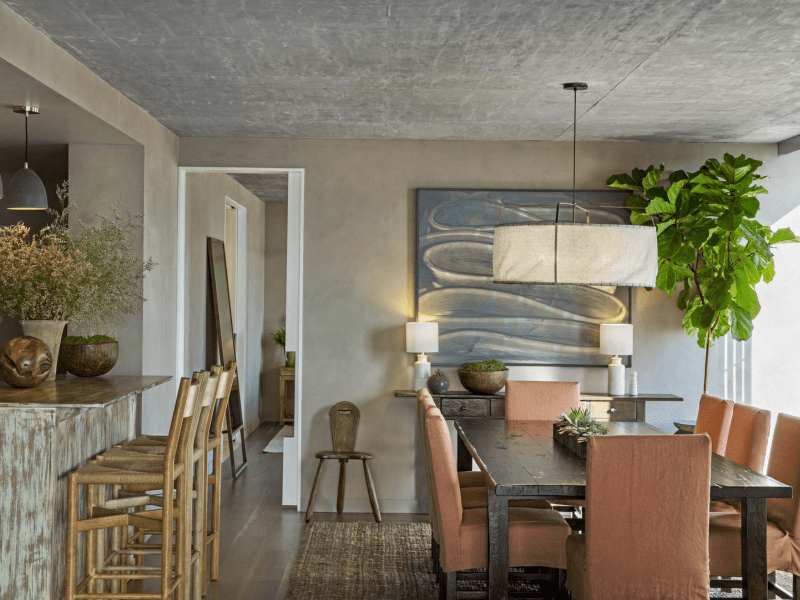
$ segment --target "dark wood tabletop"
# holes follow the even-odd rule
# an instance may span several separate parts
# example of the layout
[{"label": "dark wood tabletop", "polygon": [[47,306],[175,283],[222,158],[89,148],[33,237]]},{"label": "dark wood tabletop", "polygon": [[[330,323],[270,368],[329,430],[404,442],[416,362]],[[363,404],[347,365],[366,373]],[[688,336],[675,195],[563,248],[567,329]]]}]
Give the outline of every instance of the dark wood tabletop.
[{"label": "dark wood tabletop", "polygon": [[[584,460],[553,440],[553,421],[508,421],[497,419],[456,419],[455,423],[460,439],[486,476],[488,482],[497,495],[506,496],[520,495],[553,498],[585,498],[586,473]],[[751,498],[791,498],[793,488],[715,454],[712,457],[711,480],[711,500]],[[611,435],[668,435],[664,431],[647,423],[629,422],[607,422]]]},{"label": "dark wood tabletop", "polygon": [[171,376],[117,376],[85,377],[70,377],[53,381],[47,381],[34,388],[12,388],[0,380],[0,407],[29,408],[88,408],[104,406],[135,393],[139,393],[171,380]]}]

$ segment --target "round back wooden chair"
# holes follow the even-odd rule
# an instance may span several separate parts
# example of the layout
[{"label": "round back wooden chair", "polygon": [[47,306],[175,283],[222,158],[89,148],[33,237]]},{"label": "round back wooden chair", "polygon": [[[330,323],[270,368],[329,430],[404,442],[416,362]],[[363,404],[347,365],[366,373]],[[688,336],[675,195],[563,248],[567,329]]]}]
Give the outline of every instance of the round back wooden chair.
[{"label": "round back wooden chair", "polygon": [[315,455],[320,460],[306,511],[305,521],[309,523],[314,511],[314,507],[325,460],[338,460],[340,464],[337,504],[337,513],[341,515],[343,511],[345,488],[345,466],[349,460],[361,460],[363,464],[365,479],[373,514],[376,521],[381,523],[381,516],[368,462],[372,457],[371,453],[355,451],[355,444],[360,418],[360,410],[351,402],[343,401],[333,406],[329,412],[333,450],[319,452]]}]

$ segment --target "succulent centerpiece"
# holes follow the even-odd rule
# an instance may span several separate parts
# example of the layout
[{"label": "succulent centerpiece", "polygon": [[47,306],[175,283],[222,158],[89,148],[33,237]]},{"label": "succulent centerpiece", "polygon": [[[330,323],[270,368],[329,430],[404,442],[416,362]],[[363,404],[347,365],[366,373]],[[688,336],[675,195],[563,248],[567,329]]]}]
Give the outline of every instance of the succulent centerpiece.
[{"label": "succulent centerpiece", "polygon": [[609,429],[592,418],[588,408],[577,408],[568,413],[561,413],[553,425],[553,435],[555,440],[569,449],[574,453],[582,458],[586,458],[586,442],[592,435],[605,435],[609,434]]}]

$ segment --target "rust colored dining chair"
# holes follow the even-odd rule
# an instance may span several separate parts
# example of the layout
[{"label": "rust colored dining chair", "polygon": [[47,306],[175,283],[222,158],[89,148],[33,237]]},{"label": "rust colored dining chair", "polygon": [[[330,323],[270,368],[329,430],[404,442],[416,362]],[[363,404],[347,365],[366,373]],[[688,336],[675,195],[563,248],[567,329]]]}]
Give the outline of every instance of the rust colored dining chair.
[{"label": "rust colored dining chair", "polygon": [[362,460],[367,489],[372,510],[376,522],[381,522],[381,516],[375,491],[368,463],[372,458],[372,454],[354,450],[360,418],[359,409],[352,403],[344,401],[333,406],[329,412],[333,450],[319,452],[315,455],[320,460],[313,485],[304,521],[309,522],[312,516],[325,460],[338,460],[340,464],[339,479],[337,499],[337,513],[341,514],[343,510],[345,487],[345,468],[348,460]]},{"label": "rust colored dining chair", "polygon": [[694,434],[708,434],[712,441],[712,452],[721,455],[725,455],[733,414],[734,402],[707,394],[703,394],[700,401]]},{"label": "rust colored dining chair", "polygon": [[[800,599],[800,418],[780,413],[777,418],[766,475],[794,488],[792,498],[767,498],[767,526],[766,535],[767,557],[767,570],[770,574],[778,570],[793,573],[793,596],[783,592],[780,597]],[[719,514],[710,516],[709,540],[710,570],[711,577],[741,577],[741,538],[742,516],[738,514]],[[726,580],[725,587],[731,587],[730,580]]]},{"label": "rust colored dining chair", "polygon": [[586,465],[586,505],[588,514],[585,534],[570,536],[566,543],[567,563],[567,587],[575,600],[704,600],[709,597],[708,566],[708,503],[710,488],[711,443],[707,435],[655,436],[591,436],[588,441]]},{"label": "rust colored dining chair", "polygon": [[580,406],[579,382],[528,381],[506,381],[505,418],[510,421],[523,420],[555,420],[560,413],[568,412]]},{"label": "rust colored dining chair", "polygon": [[[481,471],[457,472],[463,509],[486,508],[488,503],[488,490],[485,475]],[[426,419],[429,411],[437,408],[432,397],[426,388],[422,388],[418,393],[417,412],[420,446],[429,490],[434,488],[432,481],[431,468],[426,431]],[[431,494],[430,499],[431,504],[429,515],[432,539],[431,548],[434,567],[438,567],[439,546],[438,525],[435,521],[438,513],[434,505],[436,501],[436,496]],[[551,509],[551,504],[545,500],[531,499],[509,500],[509,507],[519,507]]]},{"label": "rust colored dining chair", "polygon": [[[154,598],[165,600],[189,597],[191,558],[191,448],[199,418],[201,401],[209,373],[195,373],[192,380],[181,379],[165,452],[161,460],[126,461],[118,463],[94,460],[68,475],[67,511],[66,600],[97,598],[133,599]],[[131,498],[106,500],[104,486],[175,490],[159,509],[129,512],[135,506],[148,507],[153,501],[144,495],[139,503]],[[120,543],[121,534],[130,528],[158,533],[161,539],[157,553],[160,557],[160,565],[146,565],[138,558],[144,549],[135,544]],[[130,580],[160,580],[160,591],[152,593],[126,590]],[[85,533],[86,577],[78,582],[78,533]],[[87,487],[85,516],[82,520],[79,515],[79,488],[82,484]],[[105,530],[111,530],[112,552],[106,557]]]},{"label": "rust colored dining chair", "polygon": [[[488,566],[488,514],[486,508],[464,509],[461,499],[461,492],[452,449],[452,443],[447,424],[439,410],[435,408],[429,411],[426,418],[428,453],[431,474],[429,484],[436,516],[433,521],[439,530],[437,534],[440,543],[439,566],[440,598],[456,599],[457,571]],[[553,569],[563,569],[566,565],[564,543],[570,532],[569,525],[558,512],[547,509],[509,507],[508,548],[509,566],[547,567]]]},{"label": "rust colored dining chair", "polygon": [[[729,459],[739,464],[761,473],[765,462],[771,424],[771,415],[770,411],[747,405],[734,403],[730,429],[724,456]],[[710,512],[739,512],[740,502],[713,501],[710,505]]]}]

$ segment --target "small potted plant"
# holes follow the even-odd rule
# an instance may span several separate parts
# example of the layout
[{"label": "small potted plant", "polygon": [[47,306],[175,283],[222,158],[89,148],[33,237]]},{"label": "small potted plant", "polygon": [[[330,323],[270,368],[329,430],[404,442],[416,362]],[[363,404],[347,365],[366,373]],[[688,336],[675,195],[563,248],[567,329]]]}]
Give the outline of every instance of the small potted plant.
[{"label": "small potted plant", "polygon": [[433,394],[444,394],[449,388],[450,383],[449,380],[441,369],[437,369],[434,373],[428,380],[428,390]]},{"label": "small potted plant", "polygon": [[156,264],[150,259],[143,261],[135,246],[135,234],[142,228],[141,215],[131,213],[119,214],[119,200],[111,206],[109,216],[99,215],[99,225],[88,226],[79,221],[71,234],[67,226],[67,218],[75,203],[68,205],[68,183],[64,182],[56,191],[63,210],[59,213],[54,212],[56,218],[52,228],[63,238],[70,239],[86,258],[96,279],[90,305],[87,309],[74,314],[70,325],[80,336],[68,336],[62,343],[61,365],[69,373],[83,377],[100,376],[110,371],[116,363],[119,352],[118,341],[111,336],[122,324],[126,316],[139,312],[145,299],[142,292],[142,284],[145,274],[153,269]]},{"label": "small potted plant", "polygon": [[609,429],[593,420],[588,408],[575,408],[569,414],[561,413],[553,425],[553,435],[554,439],[580,457],[586,458],[586,440],[593,435],[605,435],[609,434]]},{"label": "small potted plant", "polygon": [[286,334],[284,326],[279,328],[272,333],[272,338],[276,345],[280,346],[285,356],[285,366],[293,368],[295,365],[295,352],[293,351],[286,352],[285,348]]},{"label": "small potted plant", "polygon": [[465,363],[457,371],[459,379],[464,388],[471,392],[478,394],[494,394],[503,388],[508,378],[509,369],[500,361],[496,360],[487,360],[482,362]]}]

